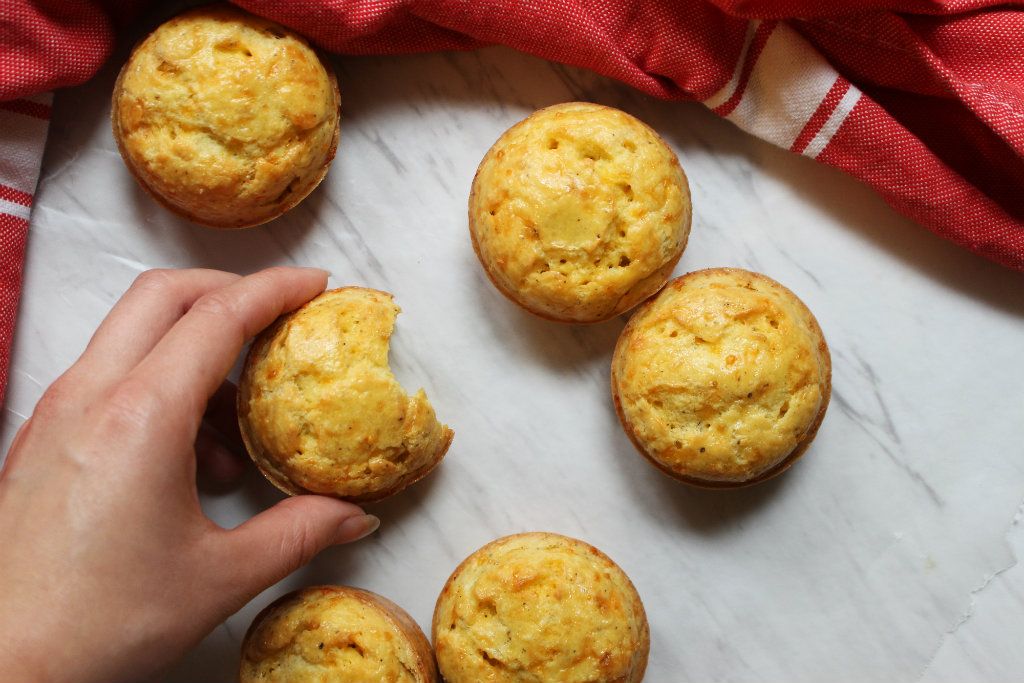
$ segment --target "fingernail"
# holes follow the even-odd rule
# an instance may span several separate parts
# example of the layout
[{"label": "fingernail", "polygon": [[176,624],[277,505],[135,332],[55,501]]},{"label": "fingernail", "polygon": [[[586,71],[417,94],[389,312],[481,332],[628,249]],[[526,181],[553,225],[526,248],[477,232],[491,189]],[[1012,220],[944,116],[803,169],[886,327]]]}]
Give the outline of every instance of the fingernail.
[{"label": "fingernail", "polygon": [[379,528],[381,522],[379,518],[373,515],[365,514],[347,518],[339,525],[338,536],[339,542],[351,542],[359,540],[371,534]]},{"label": "fingernail", "polygon": [[312,267],[302,267],[306,270],[323,273],[326,277],[331,277],[332,275],[331,271],[321,267],[310,266]]}]

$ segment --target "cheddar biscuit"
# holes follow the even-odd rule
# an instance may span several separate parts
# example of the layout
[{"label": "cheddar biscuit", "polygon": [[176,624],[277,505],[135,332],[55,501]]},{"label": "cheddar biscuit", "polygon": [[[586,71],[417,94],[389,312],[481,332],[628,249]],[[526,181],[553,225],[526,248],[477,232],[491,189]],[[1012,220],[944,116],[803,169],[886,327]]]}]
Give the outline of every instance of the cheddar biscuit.
[{"label": "cheddar biscuit", "polygon": [[625,573],[603,553],[582,541],[552,533],[526,533],[501,538],[472,553],[450,576],[437,602],[432,623],[432,636],[440,672],[446,683],[532,683],[536,681],[558,681],[562,683],[635,683],[643,679],[650,646],[649,628],[641,599]]},{"label": "cheddar biscuit", "polygon": [[437,676],[432,651],[424,633],[406,612],[389,600],[368,591],[342,586],[317,586],[287,594],[270,605],[257,616],[243,640],[239,683],[295,683],[301,681],[317,681],[321,683],[437,683]]},{"label": "cheddar biscuit", "polygon": [[531,313],[553,320],[575,323],[597,322],[616,316],[648,298],[664,285],[685,248],[691,223],[691,204],[687,180],[673,151],[651,128],[624,112],[605,106],[575,102],[541,109],[504,133],[483,158],[474,178],[469,205],[469,223],[473,245],[487,275],[501,292]]},{"label": "cheddar biscuit", "polygon": [[226,5],[212,5],[187,12],[159,26],[135,48],[116,81],[112,105],[113,133],[124,161],[141,186],[165,206],[193,222],[221,228],[246,227],[269,221],[296,205],[321,182],[336,151],[339,134],[339,94],[334,74],[301,37],[274,23]]},{"label": "cheddar biscuit", "polygon": [[635,313],[621,334],[613,356],[611,380],[614,403],[624,429],[639,451],[661,470],[678,479],[703,486],[728,487],[759,482],[781,472],[807,449],[824,417],[831,391],[831,360],[826,342],[814,316],[792,292],[766,276],[738,269],[720,268],[694,272],[676,279]]},{"label": "cheddar biscuit", "polygon": [[423,390],[408,397],[388,367],[389,341],[399,309],[389,293],[357,287],[329,290],[294,312],[283,317],[257,337],[250,349],[239,384],[238,413],[242,437],[259,470],[276,486],[289,494],[318,493],[359,502],[378,500],[397,492],[425,476],[441,461],[451,442],[454,432],[439,422]]}]

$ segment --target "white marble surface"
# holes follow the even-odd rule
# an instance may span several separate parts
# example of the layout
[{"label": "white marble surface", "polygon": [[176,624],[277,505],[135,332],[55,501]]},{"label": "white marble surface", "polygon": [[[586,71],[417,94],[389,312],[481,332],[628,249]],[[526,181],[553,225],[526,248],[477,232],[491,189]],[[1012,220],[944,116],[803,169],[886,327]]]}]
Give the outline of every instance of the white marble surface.
[{"label": "white marble surface", "polygon": [[[587,539],[610,554],[633,578],[649,609],[653,641],[647,681],[1019,681],[1024,664],[1024,568],[1013,566],[1024,549],[1020,520],[1024,495],[1024,278],[959,250],[893,213],[872,192],[837,172],[762,144],[694,105],[654,101],[604,79],[497,48],[476,53],[336,60],[343,99],[343,130],[338,159],[322,187],[289,215],[263,228],[220,233],[180,222],[139,192],[116,153],[107,122],[112,68],[85,86],[59,93],[32,226],[25,285],[3,428],[5,446],[46,385],[73,361],[106,311],[140,271],[153,266],[203,266],[248,272],[273,264],[317,265],[331,270],[333,285],[356,283],[390,290],[403,308],[392,349],[393,365],[408,389],[423,385],[457,437],[441,469],[394,500],[370,507],[384,520],[379,534],[355,546],[331,550],[231,618],[167,676],[168,681],[229,681],[234,677],[239,637],[260,607],[289,588],[319,582],[349,583],[379,592],[402,604],[425,628],[442,583],[461,558],[496,536],[527,530],[552,530]],[[833,348],[834,400],[816,441],[804,459],[782,478],[752,489],[729,493],[695,491],[664,478],[635,454],[616,422],[607,387],[610,353],[624,320],[591,327],[566,327],[534,319],[504,300],[487,282],[473,255],[464,218],[469,184],[480,157],[504,129],[537,107],[575,98],[619,106],[655,126],[676,149],[690,177],[695,205],[692,237],[677,272],[730,264],[765,272],[795,290],[815,312]],[[279,498],[258,476],[250,476],[241,491],[203,501],[213,519],[231,526]]]}]

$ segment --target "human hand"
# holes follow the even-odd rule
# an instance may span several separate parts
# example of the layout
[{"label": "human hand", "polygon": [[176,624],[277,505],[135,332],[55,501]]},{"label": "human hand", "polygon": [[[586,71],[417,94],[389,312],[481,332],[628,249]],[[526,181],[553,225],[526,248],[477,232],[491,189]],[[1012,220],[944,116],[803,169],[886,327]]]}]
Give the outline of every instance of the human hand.
[{"label": "human hand", "polygon": [[47,390],[16,436],[0,476],[0,670],[3,681],[105,683],[141,678],[172,662],[255,595],[304,564],[325,547],[361,538],[374,530],[379,522],[351,503],[313,495],[290,497],[232,530],[221,529],[202,513],[197,493],[195,443],[208,401],[217,392],[247,339],[284,314],[322,292],[326,285],[326,272],[312,269],[274,268],[246,277],[211,270],[151,271],[141,275],[104,320],[80,359]]}]

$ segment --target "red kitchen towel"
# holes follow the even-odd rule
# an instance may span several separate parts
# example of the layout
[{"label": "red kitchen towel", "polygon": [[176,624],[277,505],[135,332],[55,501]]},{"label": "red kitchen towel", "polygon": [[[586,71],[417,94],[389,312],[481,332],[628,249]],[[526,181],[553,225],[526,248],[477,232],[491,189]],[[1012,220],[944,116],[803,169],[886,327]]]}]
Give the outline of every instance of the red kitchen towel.
[{"label": "red kitchen towel", "polygon": [[[24,254],[30,211],[41,163],[50,115],[50,92],[0,102],[0,400],[2,398],[8,375],[8,363],[21,285]],[[0,80],[7,71],[0,62]]]},{"label": "red kitchen towel", "polygon": [[[236,4],[296,29],[328,51],[364,54],[405,53],[503,44],[549,59],[589,68],[659,97],[697,100],[754,135],[852,174],[872,186],[892,206],[939,235],[1010,268],[1024,270],[1024,11],[1020,4],[996,0],[746,0],[235,0]],[[10,100],[88,79],[111,53],[116,26],[146,4],[143,0],[5,0],[0,22],[0,100]],[[24,238],[24,216],[33,188],[22,178],[17,201],[5,195],[8,227],[0,237],[4,295],[0,357],[5,365]],[[19,132],[5,126],[0,129],[0,158],[17,156]],[[8,109],[28,106],[14,101]]]}]

